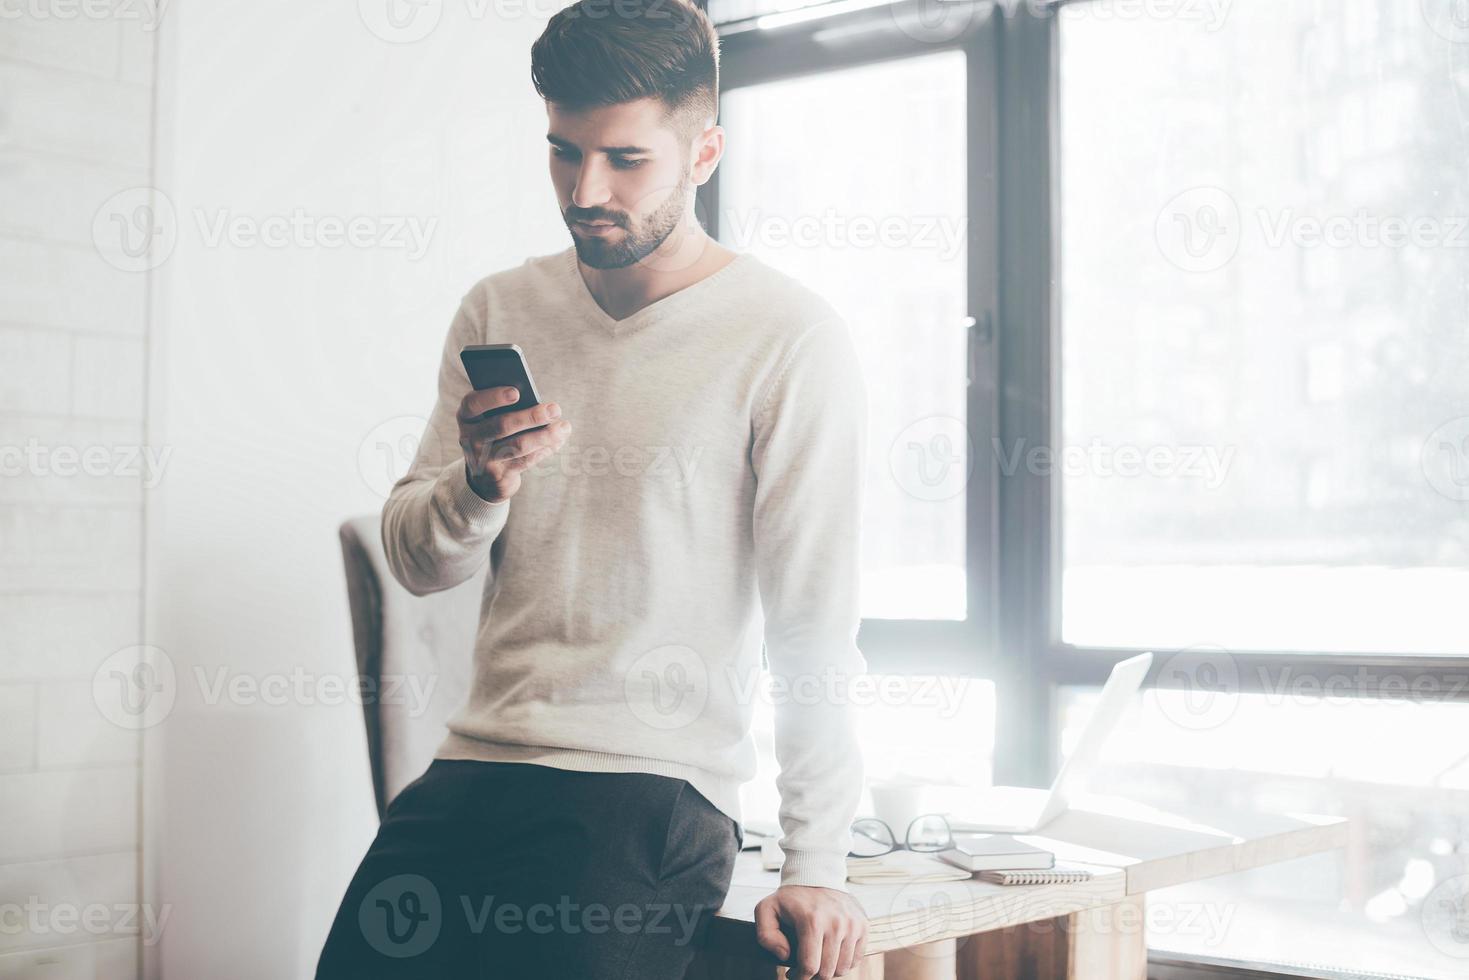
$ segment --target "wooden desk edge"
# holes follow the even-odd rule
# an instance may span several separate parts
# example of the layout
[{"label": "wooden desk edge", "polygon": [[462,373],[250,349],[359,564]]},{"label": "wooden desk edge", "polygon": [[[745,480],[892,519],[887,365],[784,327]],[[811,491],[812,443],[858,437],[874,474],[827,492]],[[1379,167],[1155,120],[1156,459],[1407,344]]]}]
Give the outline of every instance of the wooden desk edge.
[{"label": "wooden desk edge", "polygon": [[[1180,856],[1139,861],[1123,868],[1127,875],[1127,895],[1132,896],[1172,886],[1247,870],[1321,853],[1347,845],[1349,818],[1341,817],[1315,825],[1301,827],[1265,837],[1230,843]],[[1280,855],[1282,848],[1292,850],[1290,854]],[[1214,868],[1203,867],[1212,860]]]},{"label": "wooden desk edge", "polygon": [[[868,955],[880,953],[1022,924],[1047,920],[1079,911],[1116,904],[1126,897],[1126,876],[1122,869],[1094,866],[1097,875],[1090,881],[1072,884],[1027,886],[1003,886],[1003,891],[966,904],[939,902],[934,907],[880,917],[869,917]],[[776,960],[757,944],[753,921],[720,914],[712,919],[702,947],[706,952],[776,964]],[[923,887],[939,893],[940,884],[930,884]],[[998,904],[1002,915],[992,916]]]}]

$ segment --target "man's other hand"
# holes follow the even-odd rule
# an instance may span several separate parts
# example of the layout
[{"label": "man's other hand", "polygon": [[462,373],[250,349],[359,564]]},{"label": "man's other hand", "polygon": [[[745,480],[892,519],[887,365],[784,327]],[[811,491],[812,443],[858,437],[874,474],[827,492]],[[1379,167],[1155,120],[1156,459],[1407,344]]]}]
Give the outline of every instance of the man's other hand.
[{"label": "man's other hand", "polygon": [[[860,905],[846,892],[816,886],[784,885],[758,903],[755,910],[756,935],[760,945],[788,965],[788,980],[828,980],[851,973],[861,963],[867,936],[867,918]],[[788,935],[795,935],[794,952]]]}]

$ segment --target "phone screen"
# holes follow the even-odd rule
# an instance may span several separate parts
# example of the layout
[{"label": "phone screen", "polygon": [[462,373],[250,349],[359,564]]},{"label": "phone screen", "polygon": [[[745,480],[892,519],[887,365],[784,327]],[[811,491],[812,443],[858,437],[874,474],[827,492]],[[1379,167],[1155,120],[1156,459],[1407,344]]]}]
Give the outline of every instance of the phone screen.
[{"label": "phone screen", "polygon": [[461,351],[461,359],[472,386],[477,390],[509,385],[514,387],[521,393],[518,401],[486,411],[483,418],[527,408],[540,404],[538,396],[521,352],[513,345],[478,345],[466,347]]}]

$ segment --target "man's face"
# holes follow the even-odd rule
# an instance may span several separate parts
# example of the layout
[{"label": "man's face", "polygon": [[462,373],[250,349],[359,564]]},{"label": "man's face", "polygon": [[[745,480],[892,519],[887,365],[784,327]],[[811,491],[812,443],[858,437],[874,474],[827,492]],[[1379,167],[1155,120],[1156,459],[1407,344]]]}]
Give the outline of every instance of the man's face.
[{"label": "man's face", "polygon": [[[689,146],[663,123],[664,106],[653,98],[573,112],[548,103],[550,173],[564,220],[571,231],[580,260],[592,268],[613,269],[631,266],[657,250],[684,221],[690,204],[692,181]],[[580,221],[603,223],[602,227],[585,227]]]}]

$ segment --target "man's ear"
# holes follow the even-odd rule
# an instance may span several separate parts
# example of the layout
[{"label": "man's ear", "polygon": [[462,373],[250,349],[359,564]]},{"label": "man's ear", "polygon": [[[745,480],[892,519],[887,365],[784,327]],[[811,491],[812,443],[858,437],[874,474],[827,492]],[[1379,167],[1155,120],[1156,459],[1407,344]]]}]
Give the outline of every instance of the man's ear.
[{"label": "man's ear", "polygon": [[722,156],[724,147],[724,131],[721,125],[713,124],[698,139],[691,174],[692,182],[698,186],[704,185],[712,176]]}]

